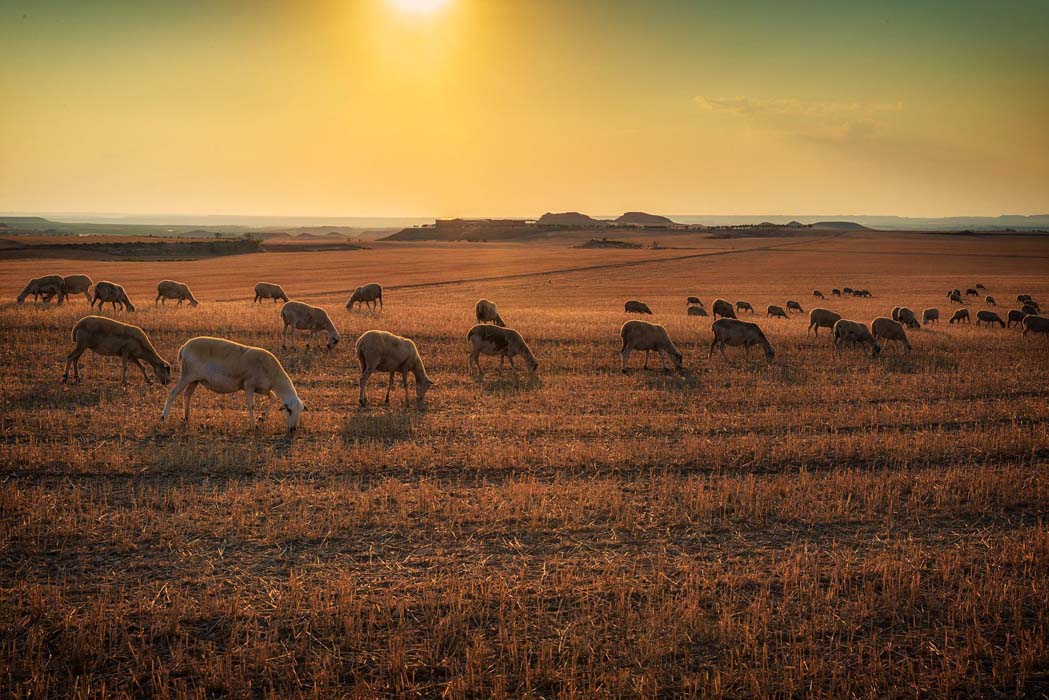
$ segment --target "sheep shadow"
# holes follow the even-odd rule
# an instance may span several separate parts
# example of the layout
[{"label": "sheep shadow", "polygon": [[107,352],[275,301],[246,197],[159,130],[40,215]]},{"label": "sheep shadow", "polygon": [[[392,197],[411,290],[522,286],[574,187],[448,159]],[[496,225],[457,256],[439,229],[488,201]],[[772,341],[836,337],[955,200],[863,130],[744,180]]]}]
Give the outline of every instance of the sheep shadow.
[{"label": "sheep shadow", "polygon": [[512,371],[506,371],[490,370],[480,377],[475,374],[472,375],[473,379],[479,386],[482,392],[486,394],[497,395],[515,394],[520,392],[535,391],[541,388],[542,384],[539,375],[530,372],[516,373]]},{"label": "sheep shadow", "polygon": [[633,370],[627,374],[642,374],[645,385],[651,389],[667,391],[684,391],[696,388],[701,384],[695,372],[686,368],[680,370],[648,369]]},{"label": "sheep shadow", "polygon": [[340,437],[344,443],[371,442],[378,442],[388,446],[401,442],[414,440],[416,430],[416,423],[422,415],[413,410],[406,410],[402,405],[396,408],[391,406],[385,410],[373,412],[365,407],[351,414],[340,429]]}]

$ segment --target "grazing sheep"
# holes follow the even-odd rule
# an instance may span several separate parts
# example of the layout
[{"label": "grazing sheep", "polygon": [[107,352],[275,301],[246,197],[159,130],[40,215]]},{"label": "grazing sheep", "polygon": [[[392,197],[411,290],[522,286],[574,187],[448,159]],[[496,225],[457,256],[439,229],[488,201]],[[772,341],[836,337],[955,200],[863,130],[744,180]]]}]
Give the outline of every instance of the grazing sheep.
[{"label": "grazing sheep", "polygon": [[833,288],[832,291],[832,295],[835,296],[839,296],[839,298],[842,294],[841,290],[837,288]]},{"label": "grazing sheep", "polygon": [[383,307],[383,289],[381,285],[377,283],[370,283],[356,288],[346,303],[346,309],[352,309],[353,304],[357,303],[359,310],[366,303],[369,307],[373,311],[377,301],[380,311]]},{"label": "grazing sheep", "polygon": [[1007,327],[1012,327],[1014,323],[1022,326],[1022,322],[1024,318],[1028,315],[1023,312],[1019,310],[1010,310],[1008,314],[1008,320]]},{"label": "grazing sheep", "polygon": [[854,290],[853,296],[857,297],[861,297],[868,298],[872,297],[872,293],[869,290],[863,289],[861,290]]},{"label": "grazing sheep", "polygon": [[170,364],[159,355],[146,334],[141,328],[101,316],[89,315],[79,320],[73,328],[71,335],[76,347],[68,354],[62,382],[69,382],[70,366],[73,371],[73,382],[80,382],[79,361],[82,354],[89,348],[101,356],[112,357],[119,356],[122,360],[122,384],[126,386],[128,363],[132,362],[139,367],[147,384],[152,384],[142,360],[152,367],[157,380],[164,386],[170,381]]},{"label": "grazing sheep", "polygon": [[784,310],[782,307],[775,305],[767,305],[767,317],[777,317],[788,318],[788,314]]},{"label": "grazing sheep", "polygon": [[645,303],[635,300],[628,300],[624,305],[625,312],[630,313],[646,314],[651,315],[652,313],[649,307]]},{"label": "grazing sheep", "polygon": [[1021,294],[1016,296],[1016,300],[1018,304],[1022,304],[1031,300],[1032,298],[1029,294]]},{"label": "grazing sheep", "polygon": [[956,291],[949,295],[949,299],[952,303],[963,304],[965,303],[961,295]]},{"label": "grazing sheep", "polygon": [[813,290],[812,295],[814,297],[820,299],[825,299],[825,297],[823,293],[819,290]]},{"label": "grazing sheep", "polygon": [[1036,315],[1027,315],[1021,323],[1023,330],[1022,334],[1025,338],[1029,331],[1032,333],[1040,333],[1049,336],[1049,319]]},{"label": "grazing sheep", "polygon": [[89,290],[93,283],[90,277],[80,274],[65,276],[63,279],[63,287],[61,295],[62,299],[67,299],[70,294],[83,294],[90,304],[92,300]]},{"label": "grazing sheep", "polygon": [[693,305],[688,307],[687,311],[687,315],[692,316],[697,316],[706,317],[709,315],[704,307],[700,306]]},{"label": "grazing sheep", "polygon": [[982,290],[985,290],[986,288],[982,283],[978,283],[975,285],[976,289]]},{"label": "grazing sheep", "polygon": [[919,322],[914,312],[910,309],[906,307],[898,307],[893,310],[893,315],[892,319],[904,326],[911,328],[919,328],[921,324]]},{"label": "grazing sheep", "polygon": [[265,422],[274,398],[279,399],[280,409],[284,414],[289,433],[294,434],[305,407],[300,399],[290,378],[277,358],[267,350],[215,337],[196,337],[186,342],[178,351],[181,364],[181,376],[169,394],[162,413],[162,420],[167,421],[173,401],[180,393],[185,392],[183,421],[189,420],[191,398],[198,385],[220,394],[230,394],[243,390],[249,414],[249,424],[255,429],[255,394],[271,398],[265,405],[260,420]]},{"label": "grazing sheep", "polygon": [[[1021,310],[1029,308],[1035,309],[1034,310],[1035,315],[1040,314],[1040,306],[1037,302],[1032,299],[1030,299],[1021,305]],[[1029,310],[1028,313],[1032,313]]]},{"label": "grazing sheep", "polygon": [[1005,323],[996,312],[982,310],[977,313],[977,318],[976,325],[980,326],[982,322],[988,325],[998,324],[1003,328],[1005,327]]},{"label": "grazing sheep", "polygon": [[58,296],[58,303],[61,304],[64,298],[63,290],[64,278],[59,275],[48,275],[38,278],[34,278],[30,280],[22,291],[17,297],[17,303],[22,304],[29,295],[34,295],[34,301],[42,297],[44,302],[49,304],[52,298]]},{"label": "grazing sheep", "polygon": [[834,324],[841,319],[841,315],[827,309],[819,308],[814,308],[809,312],[810,322],[807,332],[814,329],[815,336],[818,336],[818,328],[823,327],[833,329]]},{"label": "grazing sheep", "polygon": [[400,372],[405,393],[405,404],[409,405],[407,376],[410,371],[414,375],[418,409],[423,407],[425,394],[430,387],[437,385],[428,376],[415,344],[412,340],[379,330],[370,330],[361,335],[356,344],[356,352],[361,369],[359,403],[364,408],[367,404],[365,391],[368,378],[376,371],[389,371],[389,383],[384,403],[389,403],[395,374]]},{"label": "grazing sheep", "polygon": [[683,357],[671,340],[666,330],[662,325],[636,320],[632,320],[624,323],[621,329],[622,346],[620,350],[622,373],[628,372],[627,361],[631,352],[645,350],[645,359],[644,368],[646,370],[650,351],[656,351],[664,365],[664,369],[669,371],[667,364],[667,357],[671,358],[676,369],[681,370]]},{"label": "grazing sheep", "polygon": [[535,373],[539,364],[534,355],[518,331],[512,329],[492,326],[484,324],[477,324],[471,328],[466,337],[472,348],[468,360],[468,369],[476,367],[479,376],[484,376],[479,361],[479,355],[499,355],[501,365],[504,358],[509,360],[510,366],[514,367],[514,357],[520,355],[524,358],[530,372]]},{"label": "grazing sheep", "polygon": [[122,286],[108,281],[99,281],[94,288],[94,297],[91,304],[93,309],[94,303],[98,301],[98,307],[100,311],[104,304],[108,302],[112,304],[114,310],[116,310],[118,305],[125,310],[135,312],[135,307],[126,294]]},{"label": "grazing sheep", "polygon": [[686,301],[687,305],[693,305],[693,304],[702,306],[702,301],[697,297],[693,296],[689,296]]},{"label": "grazing sheep", "polygon": [[998,306],[994,297],[988,294],[985,298],[985,303],[991,306]]},{"label": "grazing sheep", "polygon": [[1026,314],[1033,315],[1038,315],[1040,312],[1038,305],[1032,302],[1024,303],[1020,310]]},{"label": "grazing sheep", "polygon": [[846,344],[851,345],[858,344],[871,346],[872,358],[877,358],[882,350],[881,346],[865,324],[851,320],[841,319],[834,325],[832,333],[834,346],[839,353]]},{"label": "grazing sheep", "polygon": [[793,310],[803,314],[803,310],[799,302],[792,300],[787,300],[786,307],[788,311]]},{"label": "grazing sheep", "polygon": [[968,309],[959,309],[954,312],[948,323],[952,325],[955,323],[967,323],[971,321]]},{"label": "grazing sheep", "polygon": [[331,350],[340,341],[340,336],[328,314],[323,308],[309,305],[298,301],[288,301],[282,307],[280,314],[283,322],[282,337],[282,349],[286,348],[286,340],[290,331],[291,349],[295,350],[295,330],[302,330],[307,332],[306,350],[309,350],[311,339],[316,332],[327,332],[327,349]]},{"label": "grazing sheep", "polygon": [[736,301],[736,310],[741,312],[742,311],[748,311],[753,314],[754,310],[750,303],[743,301]]},{"label": "grazing sheep", "polygon": [[871,333],[875,338],[880,340],[887,345],[888,341],[895,341],[903,344],[907,352],[911,352],[911,346],[902,325],[898,322],[885,317],[880,317],[873,320],[871,324]]},{"label": "grazing sheep", "polygon": [[713,338],[708,353],[708,359],[716,346],[726,361],[725,346],[743,347],[744,357],[749,360],[749,349],[755,345],[763,349],[768,363],[771,364],[775,355],[775,351],[758,325],[754,323],[733,319],[721,319],[714,322],[711,327]]},{"label": "grazing sheep", "polygon": [[719,316],[725,318],[736,318],[736,316],[731,303],[722,299],[717,299],[712,303],[713,318],[717,319]]},{"label": "grazing sheep", "polygon": [[923,323],[927,324],[932,323],[938,323],[939,319],[939,310],[936,308],[927,308],[923,310],[922,319]]},{"label": "grazing sheep", "polygon": [[155,300],[155,306],[158,301],[165,304],[167,299],[177,300],[179,307],[184,301],[188,301],[191,307],[195,307],[199,304],[186,284],[169,280],[165,280],[158,283],[157,288],[157,296]]},{"label": "grazing sheep", "polygon": [[496,304],[486,299],[480,299],[475,306],[475,315],[478,323],[493,323],[497,326],[505,328],[505,324],[498,312]]},{"label": "grazing sheep", "polygon": [[280,285],[266,282],[261,282],[256,284],[254,289],[255,295],[253,303],[259,303],[264,299],[268,298],[273,299],[275,304],[278,300],[286,302],[290,299]]},{"label": "grazing sheep", "polygon": [[852,288],[848,287],[844,287],[842,290],[843,295],[847,295],[849,296],[853,295],[854,291]]},{"label": "grazing sheep", "polygon": [[966,297],[967,296],[979,296],[979,292],[977,289],[973,288],[967,288],[965,292]]}]

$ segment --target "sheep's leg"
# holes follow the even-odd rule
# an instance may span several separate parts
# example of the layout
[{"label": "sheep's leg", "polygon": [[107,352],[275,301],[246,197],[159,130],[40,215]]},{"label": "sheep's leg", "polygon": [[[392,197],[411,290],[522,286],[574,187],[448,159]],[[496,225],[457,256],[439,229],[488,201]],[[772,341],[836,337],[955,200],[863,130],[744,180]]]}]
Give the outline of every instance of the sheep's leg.
[{"label": "sheep's leg", "polygon": [[74,382],[80,382],[78,367],[78,363],[80,357],[86,349],[86,346],[78,342],[75,348],[67,356],[67,360],[62,382],[67,382],[69,377],[69,371],[71,364],[74,371]]},{"label": "sheep's leg", "polygon": [[127,371],[128,367],[129,359],[127,355],[121,355],[122,361],[122,386],[127,386]]},{"label": "sheep's leg", "polygon": [[251,385],[245,385],[244,392],[249,415],[249,426],[254,430],[256,422],[255,419],[255,396],[254,387]]},{"label": "sheep's leg", "polygon": [[144,379],[147,386],[151,386],[153,382],[151,378],[148,376],[146,368],[141,361],[137,358],[132,358],[132,361],[138,366],[142,373]]},{"label": "sheep's leg", "polygon": [[717,344],[717,338],[715,337],[712,341],[709,347],[708,352],[708,360],[712,355],[713,351]]},{"label": "sheep's leg", "polygon": [[[162,414],[162,421],[166,421],[169,415],[171,406],[178,395],[188,387],[193,385],[193,382],[187,380],[185,375],[183,375],[169,393]],[[188,397],[190,392],[187,390],[186,407],[186,420],[188,420],[189,406],[189,401]]]},{"label": "sheep's leg", "polygon": [[483,377],[483,371],[479,363],[479,356],[480,352],[479,348],[475,348],[470,354],[468,360],[468,372],[474,367],[476,367],[479,377]]},{"label": "sheep's leg", "polygon": [[259,418],[259,423],[265,423],[268,417],[271,408],[273,404],[277,399],[275,395],[272,391],[270,391],[263,395],[266,400],[263,405],[262,414]]},{"label": "sheep's leg", "polygon": [[621,358],[621,366],[623,374],[628,372],[627,362],[631,351],[632,350],[625,348],[620,352]]},{"label": "sheep's leg", "polygon": [[644,371],[648,369],[648,364],[650,352],[650,350],[645,350],[645,359],[643,367]]},{"label": "sheep's leg", "polygon": [[395,377],[395,371],[391,371],[389,374],[389,380],[388,387],[385,398],[384,403],[389,404],[390,400],[390,396]]},{"label": "sheep's leg", "polygon": [[718,342],[718,348],[723,359],[727,364],[728,361],[727,356],[725,352],[725,342]]},{"label": "sheep's leg", "polygon": [[360,380],[360,395],[359,402],[360,406],[365,407],[367,403],[365,390],[367,381],[373,372],[372,369],[362,366],[362,370]]},{"label": "sheep's leg", "polygon": [[162,296],[161,293],[160,295],[159,293],[155,299],[154,304],[157,305],[157,303],[161,300]]},{"label": "sheep's leg", "polygon": [[[410,407],[410,399],[409,399],[407,371],[402,371],[402,384],[404,389],[405,395],[405,407],[408,408]],[[392,379],[392,373],[391,376]]]}]

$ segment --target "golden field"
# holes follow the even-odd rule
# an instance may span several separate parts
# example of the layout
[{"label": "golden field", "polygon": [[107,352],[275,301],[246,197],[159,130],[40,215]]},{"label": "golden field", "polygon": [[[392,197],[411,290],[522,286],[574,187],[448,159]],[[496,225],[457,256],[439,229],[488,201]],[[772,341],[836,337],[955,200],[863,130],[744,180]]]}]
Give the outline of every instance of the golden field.
[{"label": "golden field", "polygon": [[[1009,329],[948,326],[947,289],[984,284],[1005,314],[1021,291],[1049,301],[1049,238],[861,233],[784,239],[660,238],[665,250],[583,250],[557,244],[371,244],[363,251],[273,253],[165,263],[49,259],[0,259],[0,409],[0,696],[17,698],[390,697],[507,698],[1044,697],[1049,690],[1049,342]],[[253,433],[241,396],[196,392],[191,423],[158,421],[167,390],[145,386],[134,367],[122,389],[118,360],[84,354],[81,385],[60,384],[71,327],[88,309],[82,297],[58,308],[13,301],[29,276],[77,273],[122,283],[140,310],[106,314],[142,326],[167,360],[193,335],[217,335],[274,350],[309,408],[293,440],[275,415]],[[817,287],[829,297],[821,305],[865,323],[898,305],[941,308],[942,323],[910,332],[912,354],[890,345],[877,361],[858,348],[837,355],[826,331],[806,336],[807,316],[765,320],[764,306],[796,298],[808,312]],[[424,410],[406,409],[398,386],[390,406],[381,405],[386,377],[371,378],[368,409],[359,409],[355,338],[372,327],[413,337],[435,381]],[[708,355],[711,319],[684,315],[688,295],[750,301],[778,356],[774,364]],[[467,335],[477,298],[495,300],[504,318],[528,340],[541,363],[537,379],[512,375],[489,356],[483,381],[467,373]],[[327,307],[343,337],[334,352],[280,351],[278,304],[250,304],[255,281],[280,282],[291,296]],[[686,357],[682,375],[618,368],[622,303],[645,300]],[[202,304],[196,308],[154,308],[155,283],[163,278],[187,282]],[[375,280],[386,287],[383,313],[345,311],[349,290]],[[871,289],[872,299],[830,298],[830,289],[845,286]]]}]

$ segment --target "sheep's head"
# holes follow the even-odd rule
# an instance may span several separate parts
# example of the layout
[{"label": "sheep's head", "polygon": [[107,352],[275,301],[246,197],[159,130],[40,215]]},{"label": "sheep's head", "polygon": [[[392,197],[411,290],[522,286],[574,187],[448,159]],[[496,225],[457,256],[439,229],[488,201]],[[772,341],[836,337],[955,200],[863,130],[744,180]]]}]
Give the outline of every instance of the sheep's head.
[{"label": "sheep's head", "polygon": [[671,350],[670,353],[673,359],[676,370],[681,370],[683,367],[683,354],[676,350]]},{"label": "sheep's head", "polygon": [[328,338],[327,349],[331,350],[338,344],[340,340],[340,336],[338,332],[333,328],[328,331]]},{"label": "sheep's head", "polygon": [[290,434],[294,434],[297,429],[301,415],[306,409],[303,403],[297,396],[293,397],[283,402],[280,407],[280,411],[285,415],[285,420]]},{"label": "sheep's head", "polygon": [[199,303],[196,299],[190,299],[190,306],[192,307],[196,307],[200,304]]},{"label": "sheep's head", "polygon": [[431,387],[436,386],[436,383],[427,376],[424,376],[421,382],[417,377],[415,386],[417,397],[417,407],[421,410],[424,406],[425,396],[427,392]]},{"label": "sheep's head", "polygon": [[768,364],[772,364],[774,360],[775,356],[775,352],[774,348],[770,345],[765,345],[765,353],[766,359]]},{"label": "sheep's head", "polygon": [[127,311],[134,312],[136,309],[134,305],[130,300],[125,297],[122,301],[123,301]]},{"label": "sheep's head", "polygon": [[158,381],[161,385],[166,385],[170,383],[171,377],[171,365],[166,362],[162,362],[154,368],[155,374]]},{"label": "sheep's head", "polygon": [[534,355],[528,354],[526,357],[526,364],[528,367],[530,372],[534,373],[537,371],[539,364],[537,360]]}]

